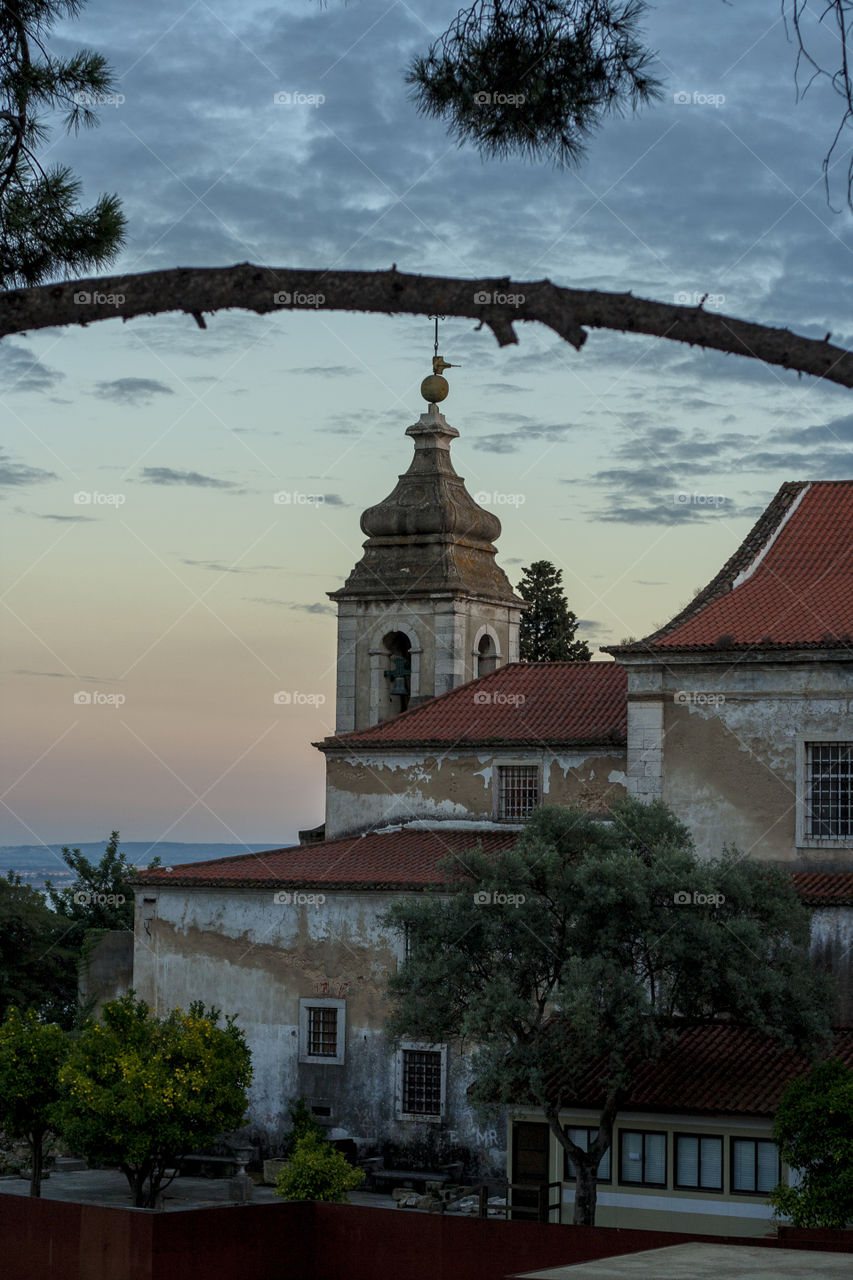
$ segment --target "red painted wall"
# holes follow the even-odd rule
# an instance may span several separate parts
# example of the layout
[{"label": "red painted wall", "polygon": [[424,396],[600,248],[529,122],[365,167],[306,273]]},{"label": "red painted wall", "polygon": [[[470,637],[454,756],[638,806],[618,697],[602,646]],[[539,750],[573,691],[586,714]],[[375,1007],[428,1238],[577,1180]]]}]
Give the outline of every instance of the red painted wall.
[{"label": "red painted wall", "polygon": [[[376,1280],[377,1275],[408,1280],[505,1280],[514,1273],[696,1241],[778,1247],[775,1239],[702,1236],[648,1231],[489,1221],[343,1205],[281,1203],[171,1211],[163,1213],[28,1198],[0,1193],[0,1275],[5,1280],[247,1280]],[[853,1251],[853,1233],[790,1233],[786,1243],[792,1247]]]}]

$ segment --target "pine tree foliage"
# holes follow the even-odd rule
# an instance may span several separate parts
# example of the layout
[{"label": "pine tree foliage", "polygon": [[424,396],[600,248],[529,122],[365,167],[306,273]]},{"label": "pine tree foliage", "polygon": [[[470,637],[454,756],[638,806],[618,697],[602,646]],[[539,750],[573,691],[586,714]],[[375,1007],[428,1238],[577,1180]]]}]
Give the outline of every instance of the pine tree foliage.
[{"label": "pine tree foliage", "polygon": [[97,124],[96,107],[116,91],[113,75],[102,55],[84,49],[63,58],[49,53],[45,43],[52,27],[63,19],[77,17],[84,0],[13,0],[0,6],[0,288],[29,287],[63,275],[73,275],[107,264],[115,257],[124,239],[125,219],[116,195],[103,195],[88,209],[79,207],[81,184],[64,165],[44,169],[36,154],[48,138],[45,114],[62,111],[66,132]]},{"label": "pine tree foliage", "polygon": [[586,642],[575,638],[578,622],[576,615],[570,610],[562,588],[562,572],[549,561],[538,561],[523,570],[523,577],[517,589],[522,598],[530,604],[521,617],[519,640],[521,661],[530,662],[589,661],[592,655]]},{"label": "pine tree foliage", "polygon": [[652,56],[639,37],[639,26],[647,6],[637,0],[476,0],[470,8],[460,10],[450,26],[425,54],[414,58],[407,75],[415,103],[423,114],[444,119],[459,143],[472,142],[485,157],[522,154],[534,159],[549,159],[559,166],[574,166],[584,157],[587,140],[608,114],[642,106],[659,96],[659,85],[649,71]]}]

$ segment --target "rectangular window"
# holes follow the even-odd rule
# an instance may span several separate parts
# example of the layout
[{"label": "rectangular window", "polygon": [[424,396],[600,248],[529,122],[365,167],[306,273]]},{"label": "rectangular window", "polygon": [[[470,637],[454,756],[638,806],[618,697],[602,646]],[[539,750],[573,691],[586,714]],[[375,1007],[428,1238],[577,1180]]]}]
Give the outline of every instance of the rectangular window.
[{"label": "rectangular window", "polygon": [[808,839],[845,839],[853,835],[853,744],[845,742],[811,742],[805,744],[806,752],[807,789],[805,812],[805,834]]},{"label": "rectangular window", "polygon": [[315,998],[299,1000],[299,1062],[330,1065],[343,1065],[345,1056],[346,1005],[345,999]]},{"label": "rectangular window", "polygon": [[666,1185],[666,1134],[657,1132],[626,1131],[622,1130],[620,1136],[620,1182],[662,1187]]},{"label": "rectangular window", "polygon": [[775,1145],[772,1141],[734,1138],[731,1141],[732,1191],[755,1193],[767,1193],[779,1183],[781,1172],[779,1157]]},{"label": "rectangular window", "polygon": [[680,1187],[723,1191],[723,1138],[718,1136],[691,1135],[677,1134],[675,1138],[675,1186]]},{"label": "rectangular window", "polygon": [[308,1006],[308,1056],[337,1057],[337,1010],[332,1008]]},{"label": "rectangular window", "polygon": [[442,1051],[428,1050],[403,1049],[402,1054],[402,1109],[404,1113],[431,1116],[440,1116],[442,1109]]},{"label": "rectangular window", "polygon": [[[584,1151],[588,1150],[590,1143],[594,1141],[598,1132],[598,1128],[577,1127],[579,1128],[570,1127],[567,1134],[573,1142]],[[600,1160],[597,1176],[597,1182],[611,1182],[611,1150],[609,1149]],[[573,1181],[576,1177],[576,1170],[574,1164],[568,1154],[564,1152],[564,1181]]]},{"label": "rectangular window", "polygon": [[537,765],[529,766],[514,765],[498,767],[499,792],[498,815],[501,820],[510,821],[520,821],[526,819],[539,804],[539,770]]}]

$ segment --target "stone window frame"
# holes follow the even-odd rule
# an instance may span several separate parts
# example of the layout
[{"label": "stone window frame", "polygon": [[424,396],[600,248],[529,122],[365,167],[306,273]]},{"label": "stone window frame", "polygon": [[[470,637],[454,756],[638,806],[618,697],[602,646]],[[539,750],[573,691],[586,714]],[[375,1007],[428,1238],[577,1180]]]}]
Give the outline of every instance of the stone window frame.
[{"label": "stone window frame", "polygon": [[[321,997],[306,997],[299,1000],[299,1046],[298,1061],[303,1064],[341,1066],[345,1061],[346,1013],[346,1000]],[[337,1051],[335,1055],[313,1055],[308,1053],[309,1041],[309,1008],[334,1008],[337,1012],[336,1047]]]},{"label": "stone window frame", "polygon": [[798,847],[816,849],[853,849],[853,837],[813,837],[806,834],[807,804],[810,787],[808,749],[809,744],[853,744],[853,729],[849,734],[812,732],[798,734],[796,740],[796,829],[795,840]]},{"label": "stone window frame", "polygon": [[388,633],[400,632],[408,638],[410,645],[409,657],[411,665],[409,689],[409,705],[420,696],[420,675],[421,659],[424,652],[420,636],[410,620],[395,614],[387,614],[374,621],[370,634],[368,656],[370,673],[369,692],[369,727],[379,722],[380,691],[384,688],[384,673],[389,663],[389,654],[382,642]]},{"label": "stone window frame", "polygon": [[[447,1104],[447,1044],[441,1044],[405,1040],[400,1042],[395,1058],[395,1112],[397,1120],[424,1123],[442,1124],[446,1118]],[[440,1053],[440,1111],[436,1114],[403,1111],[404,1092],[403,1087],[404,1054],[407,1051]]]},{"label": "stone window frame", "polygon": [[472,678],[480,678],[479,667],[480,654],[479,645],[484,638],[489,638],[493,644],[494,650],[490,657],[494,659],[494,671],[504,665],[504,659],[501,649],[499,637],[494,627],[488,624],[484,624],[478,629],[474,638],[472,653]]},{"label": "stone window frame", "polygon": [[543,760],[526,758],[497,759],[494,763],[493,802],[493,816],[495,821],[502,823],[524,824],[529,816],[518,818],[509,818],[502,816],[502,800],[501,771],[506,768],[527,768],[536,770],[537,784],[537,802],[534,808],[540,808],[543,802]]}]

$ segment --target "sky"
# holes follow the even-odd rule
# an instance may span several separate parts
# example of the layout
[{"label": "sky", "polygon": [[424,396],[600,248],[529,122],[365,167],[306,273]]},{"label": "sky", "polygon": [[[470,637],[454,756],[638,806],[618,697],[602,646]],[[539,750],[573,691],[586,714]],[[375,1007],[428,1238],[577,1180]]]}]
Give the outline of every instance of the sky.
[{"label": "sky", "polygon": [[[360,513],[390,492],[412,455],[404,430],[424,409],[418,390],[433,353],[430,321],[325,312],[319,307],[264,317],[218,312],[203,333],[184,315],[141,319],[4,339],[0,351],[5,723],[0,845],[104,840],[117,827],[125,839],[288,843],[323,819],[323,760],[310,745],[334,729],[335,614],[329,599],[361,555]],[[459,5],[381,0],[113,4],[91,0],[78,21],[56,30],[53,48],[97,47],[119,76],[117,102],[99,107],[100,128],[70,138],[54,130],[45,157],[72,166],[89,202],[105,191],[119,194],[128,220],[127,244],[110,272],[254,262],[273,266],[399,270],[456,276],[506,276],[683,302],[709,295],[705,307],[852,346],[853,218],[843,204],[846,152],[835,161],[828,204],[820,165],[839,121],[840,101],[820,80],[797,102],[794,59],[776,0],[661,0],[644,24],[665,94],[655,107],[605,123],[576,171],[517,160],[483,160],[413,108],[404,80],[406,64],[450,22]],[[532,560],[553,560],[592,648],[644,634],[666,621],[719,570],[784,480],[852,477],[853,404],[847,391],[744,359],[639,336],[593,332],[580,354],[540,326],[518,325],[519,345],[502,349],[472,322],[452,318],[441,325],[440,350],[455,365],[444,413],[460,434],[452,457],[470,492],[502,519],[498,558],[514,584]]]}]

